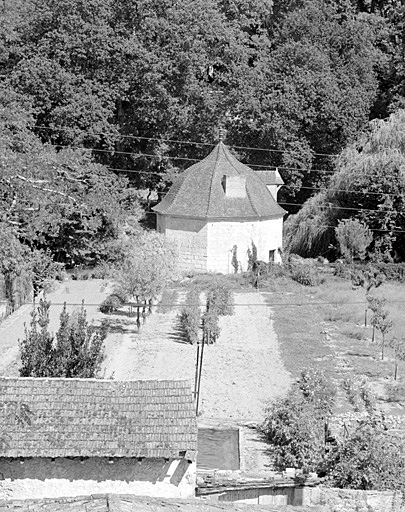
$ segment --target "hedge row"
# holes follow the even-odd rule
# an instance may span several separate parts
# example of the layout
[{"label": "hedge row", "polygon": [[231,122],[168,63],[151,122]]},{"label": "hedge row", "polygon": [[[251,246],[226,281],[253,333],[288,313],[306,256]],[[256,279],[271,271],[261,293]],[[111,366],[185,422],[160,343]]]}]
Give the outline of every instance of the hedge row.
[{"label": "hedge row", "polygon": [[200,291],[194,288],[187,293],[185,304],[182,309],[179,316],[181,325],[185,338],[190,344],[194,344],[198,342],[201,319],[200,304],[200,299],[199,301]]}]

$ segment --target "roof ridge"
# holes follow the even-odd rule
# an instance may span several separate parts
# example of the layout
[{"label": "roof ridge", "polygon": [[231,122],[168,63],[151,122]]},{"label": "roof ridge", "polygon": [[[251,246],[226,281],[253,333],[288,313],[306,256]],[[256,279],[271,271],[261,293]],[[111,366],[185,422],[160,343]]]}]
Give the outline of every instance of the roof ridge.
[{"label": "roof ridge", "polygon": [[216,175],[216,170],[218,162],[219,150],[220,146],[222,143],[222,141],[220,141],[211,153],[206,158],[212,154],[216,150],[217,154],[211,176],[209,188],[207,205],[206,212],[206,217],[208,217],[208,215],[210,208],[210,203],[212,194],[214,179],[215,173]]},{"label": "roof ridge", "polygon": [[[228,152],[231,156],[231,154],[226,145],[224,144],[222,144],[227,151],[224,150],[224,153],[225,157],[230,164],[235,170],[238,174],[239,175],[241,174],[237,168],[234,164],[228,157]],[[241,164],[247,167],[249,167],[245,165],[247,164],[243,164],[242,162],[238,162]]]},{"label": "roof ridge", "polygon": [[74,377],[70,378],[64,377],[20,377],[0,376],[0,382],[5,380],[10,381],[19,381],[23,382],[34,381],[42,381],[40,382],[47,381],[78,382],[106,382],[118,384],[126,383],[155,382],[191,382],[190,379],[139,379],[123,380],[119,380],[96,378],[84,378]]}]

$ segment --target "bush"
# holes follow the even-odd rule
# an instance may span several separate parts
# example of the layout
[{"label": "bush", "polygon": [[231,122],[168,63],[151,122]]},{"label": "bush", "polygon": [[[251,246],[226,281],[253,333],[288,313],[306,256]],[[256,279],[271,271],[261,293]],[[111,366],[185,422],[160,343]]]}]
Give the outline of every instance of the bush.
[{"label": "bush", "polygon": [[183,307],[179,315],[181,325],[185,338],[190,344],[194,344],[198,342],[199,333],[201,320],[201,316],[199,298],[200,292],[194,288],[187,293],[185,305]]},{"label": "bush", "polygon": [[60,325],[55,337],[49,331],[49,310],[52,303],[40,298],[39,306],[33,310],[30,329],[26,328],[24,339],[20,340],[21,367],[19,371],[21,377],[97,378],[104,358],[104,341],[107,335],[107,328],[105,323],[98,327],[88,323],[84,308],[71,314],[67,313],[65,302],[60,318]]},{"label": "bush", "polygon": [[207,310],[215,309],[218,316],[226,316],[234,314],[234,306],[233,293],[227,286],[223,285],[217,285],[209,288],[207,292]]},{"label": "bush", "polygon": [[312,370],[302,371],[301,377],[297,384],[288,394],[286,398],[279,399],[266,410],[267,415],[262,429],[267,439],[272,445],[272,450],[276,467],[280,470],[292,467],[301,469],[305,472],[313,471],[322,472],[325,462],[325,435],[327,431],[326,427],[334,401],[335,391],[322,373]]},{"label": "bush", "polygon": [[397,490],[404,491],[404,480],[399,476],[405,474],[405,444],[403,439],[396,438],[388,433],[384,424],[377,415],[369,414],[365,419],[361,420],[356,430],[340,444],[329,461],[329,478],[332,486],[342,488],[369,490]]},{"label": "bush", "polygon": [[316,268],[310,265],[297,263],[292,263],[290,269],[290,274],[292,279],[303,285],[308,286],[317,286],[323,283],[325,279],[324,277],[320,275]]},{"label": "bush", "polygon": [[99,308],[99,309],[102,313],[109,314],[116,311],[123,305],[125,301],[119,295],[115,294],[111,294],[103,301]]},{"label": "bush", "polygon": [[383,274],[387,280],[392,281],[403,283],[405,282],[405,263],[377,263],[373,265],[379,270],[379,272]]},{"label": "bush", "polygon": [[219,320],[218,313],[216,309],[207,309],[202,318],[202,322],[204,335],[206,343],[215,343],[220,333]]},{"label": "bush", "polygon": [[335,235],[338,242],[341,253],[346,259],[347,261],[352,262],[355,257],[362,260],[366,257],[366,251],[373,239],[372,233],[368,226],[357,219],[350,219],[339,220],[338,225],[335,229]]}]

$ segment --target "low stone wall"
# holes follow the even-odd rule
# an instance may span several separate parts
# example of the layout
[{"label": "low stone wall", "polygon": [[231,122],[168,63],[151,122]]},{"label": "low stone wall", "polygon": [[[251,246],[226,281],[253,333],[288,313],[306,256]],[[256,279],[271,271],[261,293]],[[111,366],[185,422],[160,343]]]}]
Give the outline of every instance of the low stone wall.
[{"label": "low stone wall", "polygon": [[[402,494],[389,491],[366,491],[330,488],[321,486],[319,489],[319,501],[317,504],[325,506],[331,512],[401,512],[405,511],[405,506],[402,500]],[[398,477],[401,478],[400,474]]]}]

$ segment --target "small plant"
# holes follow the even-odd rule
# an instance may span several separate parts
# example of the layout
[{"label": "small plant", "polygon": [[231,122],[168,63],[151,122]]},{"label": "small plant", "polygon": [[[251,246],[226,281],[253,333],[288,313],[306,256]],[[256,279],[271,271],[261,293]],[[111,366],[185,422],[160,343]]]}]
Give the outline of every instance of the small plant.
[{"label": "small plant", "polygon": [[[376,268],[370,265],[365,269],[357,270],[353,269],[351,273],[351,278],[352,284],[354,289],[362,287],[365,290],[366,300],[369,295],[372,289],[381,286],[385,280],[385,276]],[[364,315],[365,323],[365,327],[367,327],[367,311],[368,307],[366,304]]]},{"label": "small plant", "polygon": [[381,308],[373,316],[372,324],[375,328],[380,331],[382,336],[381,343],[381,359],[384,360],[384,352],[385,346],[386,336],[391,330],[393,326],[393,322],[388,318],[389,312]]},{"label": "small plant", "polygon": [[317,286],[323,283],[325,279],[319,273],[316,268],[310,265],[298,263],[293,263],[295,264],[291,264],[290,274],[292,279],[297,282],[303,285],[308,286]]},{"label": "small plant", "polygon": [[379,314],[386,302],[386,298],[378,298],[371,296],[367,296],[368,307],[372,312],[372,318],[371,323],[373,328],[372,335],[372,342],[376,341],[375,340],[375,331]]},{"label": "small plant", "polygon": [[399,361],[405,361],[405,339],[403,338],[398,338],[394,337],[390,340],[389,345],[389,346],[394,352],[394,380],[397,380],[398,372]]},{"label": "small plant", "polygon": [[231,263],[234,269],[234,274],[238,273],[239,265],[237,257],[237,247],[235,244],[232,249],[232,258]]},{"label": "small plant", "polygon": [[248,272],[253,270],[254,266],[257,261],[257,248],[253,241],[251,243],[252,249],[248,248],[247,252],[248,258],[248,269],[247,267]]}]

